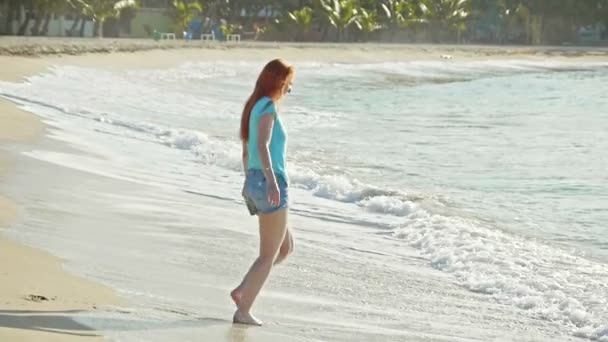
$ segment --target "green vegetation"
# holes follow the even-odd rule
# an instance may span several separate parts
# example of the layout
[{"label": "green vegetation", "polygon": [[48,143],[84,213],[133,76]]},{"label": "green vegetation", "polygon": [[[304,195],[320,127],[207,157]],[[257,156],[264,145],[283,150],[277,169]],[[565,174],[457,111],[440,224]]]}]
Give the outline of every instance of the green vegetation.
[{"label": "green vegetation", "polygon": [[180,34],[187,30],[188,24],[195,18],[203,12],[203,7],[198,1],[188,2],[181,0],[172,0],[168,12],[169,17],[171,18],[174,23],[174,32]]},{"label": "green vegetation", "polygon": [[[589,26],[597,32],[604,31],[602,39],[608,40],[605,32],[608,25],[608,0],[169,0],[167,4],[167,10],[178,33],[184,31],[190,21],[200,14],[215,21],[222,19],[228,22],[221,27],[225,31],[255,31],[257,37],[268,40],[333,41],[345,42],[374,40],[382,41],[452,43],[470,42],[500,44],[508,43],[521,44],[549,44],[574,43]],[[9,19],[20,18],[17,30],[6,24],[0,29],[5,34],[20,34],[44,35],[51,14],[69,11],[93,19],[99,28],[106,19],[118,17],[125,7],[137,5],[135,0],[0,0],[0,15]],[[25,16],[21,13],[39,13],[34,17]],[[30,21],[35,21],[30,33],[25,30],[32,25]],[[259,16],[262,10],[267,15]]]}]

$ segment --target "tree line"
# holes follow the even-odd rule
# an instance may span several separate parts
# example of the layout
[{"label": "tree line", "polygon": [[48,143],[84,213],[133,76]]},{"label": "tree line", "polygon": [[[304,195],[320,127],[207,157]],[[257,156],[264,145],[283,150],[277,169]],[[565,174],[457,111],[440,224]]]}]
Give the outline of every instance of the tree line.
[{"label": "tree line", "polygon": [[[575,41],[580,28],[598,25],[608,26],[608,0],[172,0],[167,2],[167,13],[175,23],[175,30],[180,33],[194,17],[203,16],[225,19],[232,29],[250,30],[254,24],[262,39],[308,41],[358,41],[381,40],[445,42],[517,43],[524,44],[558,43]],[[85,18],[93,20],[96,34],[107,18],[115,18],[141,5],[142,0],[0,0],[0,11],[6,19],[3,33],[21,35],[45,35],[48,31],[48,25],[52,14],[71,13],[81,20],[76,20],[69,32],[78,32],[78,26],[83,27]],[[256,14],[269,9],[271,14],[261,21]],[[10,23],[17,18],[22,18],[16,30]]]}]

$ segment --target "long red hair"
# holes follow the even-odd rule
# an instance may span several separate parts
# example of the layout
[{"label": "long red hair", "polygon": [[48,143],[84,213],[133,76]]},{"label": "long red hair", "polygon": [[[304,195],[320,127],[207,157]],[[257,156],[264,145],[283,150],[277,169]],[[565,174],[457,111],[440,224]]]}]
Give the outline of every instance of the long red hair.
[{"label": "long red hair", "polygon": [[265,96],[271,97],[281,91],[285,81],[292,75],[294,71],[292,66],[287,65],[282,59],[274,59],[265,65],[258,78],[253,92],[246,102],[242,113],[240,129],[240,136],[241,140],[247,142],[249,138],[249,123],[252,109],[259,99]]}]

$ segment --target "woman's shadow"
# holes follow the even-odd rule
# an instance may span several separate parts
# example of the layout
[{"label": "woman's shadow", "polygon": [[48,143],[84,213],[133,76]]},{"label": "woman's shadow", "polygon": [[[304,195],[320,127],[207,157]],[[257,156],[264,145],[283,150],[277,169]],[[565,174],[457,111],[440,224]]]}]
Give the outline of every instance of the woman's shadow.
[{"label": "woman's shadow", "polygon": [[138,331],[160,329],[203,328],[212,326],[225,325],[227,329],[226,340],[232,342],[247,342],[247,327],[233,326],[231,321],[212,317],[191,317],[174,320],[159,320],[120,318],[88,317],[79,320],[89,322],[91,326],[79,322],[77,318],[88,311],[80,310],[60,310],[54,311],[32,310],[0,310],[0,328],[8,328],[76,336],[100,336],[99,332],[90,327],[95,326],[107,331]]}]

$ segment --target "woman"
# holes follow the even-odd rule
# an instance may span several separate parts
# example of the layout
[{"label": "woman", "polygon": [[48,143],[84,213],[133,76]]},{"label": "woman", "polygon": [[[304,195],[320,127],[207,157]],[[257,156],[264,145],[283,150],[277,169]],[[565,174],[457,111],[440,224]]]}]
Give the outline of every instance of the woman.
[{"label": "woman", "polygon": [[293,237],[287,228],[288,206],[288,179],[285,162],[286,148],[286,132],[277,111],[277,103],[290,92],[295,70],[280,59],[274,59],[266,65],[259,76],[253,92],[246,103],[241,117],[240,135],[243,146],[243,164],[246,174],[243,194],[251,215],[257,215],[259,220],[260,250],[259,255],[240,284],[230,294],[237,307],[233,320],[236,323],[259,325],[263,323],[251,314],[251,308],[273,266],[286,258],[293,251]]}]

